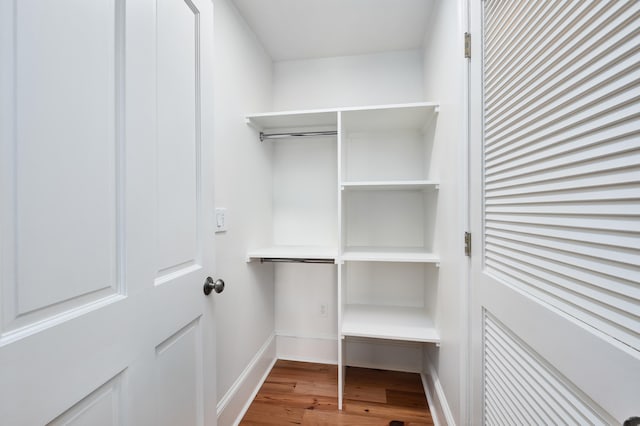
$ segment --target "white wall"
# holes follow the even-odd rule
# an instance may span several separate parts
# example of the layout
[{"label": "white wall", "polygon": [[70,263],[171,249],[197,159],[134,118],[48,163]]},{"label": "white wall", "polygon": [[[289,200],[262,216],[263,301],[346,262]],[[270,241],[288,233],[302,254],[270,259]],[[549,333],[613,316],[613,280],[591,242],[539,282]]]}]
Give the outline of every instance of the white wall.
[{"label": "white wall", "polygon": [[301,60],[282,61],[274,63],[274,110],[309,109],[411,102],[423,101],[422,51],[417,50],[409,50],[374,54]]},{"label": "white wall", "polygon": [[263,177],[271,177],[271,145],[260,143],[255,133],[244,123],[244,114],[253,111],[271,110],[272,61],[229,0],[214,0],[215,59],[215,114],[213,118],[215,130],[215,162],[212,166],[215,170],[215,205],[228,208],[228,232],[216,234],[216,275],[226,281],[225,291],[219,295],[212,295],[212,303],[216,303],[217,351],[217,400],[223,399],[256,354],[274,332],[274,299],[273,268],[265,265],[246,264],[247,247],[265,246],[271,238],[272,227],[271,206],[271,181]]},{"label": "white wall", "polygon": [[435,143],[433,151],[432,175],[440,179],[440,190],[438,196],[437,225],[435,238],[441,260],[439,275],[437,325],[440,330],[442,342],[439,350],[427,345],[429,357],[435,368],[456,424],[464,424],[462,396],[466,387],[464,383],[466,350],[464,344],[466,340],[465,315],[466,274],[464,266],[467,262],[463,247],[463,234],[466,224],[466,194],[464,190],[465,177],[463,72],[466,64],[462,51],[464,30],[459,23],[459,2],[440,0],[433,3],[430,25],[425,38],[424,63],[424,86],[427,99],[439,101],[441,106],[436,125]]},{"label": "white wall", "polygon": [[[351,56],[274,62],[273,89],[273,110],[309,109],[411,102],[424,101],[423,53],[417,50]],[[283,358],[315,360],[321,362],[337,362],[337,267],[333,265],[303,265],[281,264],[276,267],[276,327],[278,334],[278,355]],[[350,362],[361,365],[372,365],[367,355],[375,354],[379,367],[390,366],[418,371],[421,365],[415,362],[415,346],[406,346],[381,348],[366,342],[351,345],[348,356]],[[327,304],[328,316],[323,318],[319,313],[321,304]]]},{"label": "white wall", "polygon": [[[337,313],[336,308],[337,300],[336,265],[308,264],[278,264],[276,268],[275,278],[276,284],[276,331],[278,335],[278,354],[279,358],[327,363],[337,363]],[[321,313],[320,305],[326,305],[326,314]]]}]

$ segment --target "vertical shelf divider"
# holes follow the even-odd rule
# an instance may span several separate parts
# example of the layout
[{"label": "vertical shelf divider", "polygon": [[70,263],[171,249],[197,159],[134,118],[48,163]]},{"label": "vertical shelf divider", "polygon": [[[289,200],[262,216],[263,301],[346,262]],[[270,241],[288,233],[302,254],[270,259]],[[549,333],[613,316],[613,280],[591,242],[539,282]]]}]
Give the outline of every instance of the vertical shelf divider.
[{"label": "vertical shelf divider", "polygon": [[336,261],[337,265],[337,311],[338,315],[337,322],[337,336],[338,340],[337,344],[338,352],[338,407],[341,411],[343,407],[343,399],[346,368],[344,362],[344,352],[342,334],[341,335],[344,304],[343,277],[343,267],[342,256],[344,243],[343,240],[343,217],[342,198],[341,183],[343,180],[343,163],[344,159],[343,146],[342,117],[342,113],[338,110],[337,115],[337,183],[336,191],[337,201],[337,222],[338,233],[337,237],[338,245],[338,252]]}]

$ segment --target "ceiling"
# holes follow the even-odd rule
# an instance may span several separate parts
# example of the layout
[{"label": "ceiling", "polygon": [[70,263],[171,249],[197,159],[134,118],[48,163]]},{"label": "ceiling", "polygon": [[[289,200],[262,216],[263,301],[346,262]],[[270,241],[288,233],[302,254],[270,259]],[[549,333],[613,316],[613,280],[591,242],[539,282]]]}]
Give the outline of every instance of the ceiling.
[{"label": "ceiling", "polygon": [[431,0],[233,0],[243,17],[259,38],[274,61],[365,54],[387,51],[415,49],[422,45],[427,23],[427,15]]}]

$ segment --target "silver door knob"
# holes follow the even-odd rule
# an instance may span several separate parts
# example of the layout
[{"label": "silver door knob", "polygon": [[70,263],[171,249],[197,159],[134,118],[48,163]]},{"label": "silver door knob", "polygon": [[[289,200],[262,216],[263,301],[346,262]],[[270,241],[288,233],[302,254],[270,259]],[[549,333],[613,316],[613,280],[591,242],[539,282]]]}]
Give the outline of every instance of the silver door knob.
[{"label": "silver door knob", "polygon": [[204,284],[203,290],[205,295],[209,295],[212,291],[212,290],[216,292],[216,293],[220,293],[224,290],[225,284],[223,280],[222,279],[218,279],[214,281],[211,277],[207,277]]}]

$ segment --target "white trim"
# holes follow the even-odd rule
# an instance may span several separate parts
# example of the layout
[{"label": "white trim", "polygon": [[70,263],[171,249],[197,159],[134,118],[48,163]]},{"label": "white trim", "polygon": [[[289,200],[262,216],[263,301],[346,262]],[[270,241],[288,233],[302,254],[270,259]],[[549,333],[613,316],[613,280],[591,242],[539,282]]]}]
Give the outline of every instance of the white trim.
[{"label": "white trim", "polygon": [[287,355],[279,357],[278,356],[277,360],[289,361],[298,362],[311,363],[329,365],[337,365],[337,361],[312,359],[307,357],[298,356],[292,355],[294,356],[285,356]]},{"label": "white trim", "polygon": [[277,360],[276,355],[275,334],[271,334],[230,388],[217,404],[217,423],[220,425],[239,424]]},{"label": "white trim", "polygon": [[424,344],[410,341],[402,341],[353,337],[349,337],[344,340],[343,345],[345,349],[343,363],[345,366],[417,373],[423,372]]},{"label": "white trim", "polygon": [[[460,403],[459,420],[461,424],[469,424],[471,417],[471,355],[471,332],[472,328],[471,319],[471,258],[466,257],[466,268],[462,269],[460,311],[460,362],[459,391]],[[461,163],[462,185],[462,190],[459,196],[459,203],[462,207],[464,214],[463,224],[464,230],[471,232],[471,198],[470,194],[471,188],[470,155],[471,131],[471,58],[464,59],[463,86],[463,143]],[[458,33],[461,38],[464,32],[471,34],[470,0],[458,0],[459,19],[458,24],[460,29]],[[475,51],[472,47],[471,54],[481,58],[482,51]],[[473,34],[472,37],[481,37],[480,34]]]},{"label": "white trim", "polygon": [[305,339],[313,339],[326,340],[337,341],[339,335],[328,333],[298,333],[290,332],[282,330],[276,330],[274,334],[278,337],[294,338]]},{"label": "white trim", "polygon": [[278,359],[327,364],[338,364],[337,355],[338,341],[336,336],[293,336],[285,334],[276,333],[276,346],[277,348],[276,355]]},{"label": "white trim", "polygon": [[403,365],[387,363],[373,362],[363,362],[356,361],[344,363],[346,367],[351,367],[371,369],[391,371],[410,373],[420,373],[421,369],[417,366],[413,365]]},{"label": "white trim", "polygon": [[246,402],[233,424],[234,426],[238,426],[241,421],[253,402],[262,386],[263,385],[278,359],[274,357],[257,385]]},{"label": "white trim", "polygon": [[446,399],[444,391],[440,382],[436,371],[431,362],[427,358],[426,362],[428,369],[428,374],[421,373],[421,376],[425,392],[429,405],[433,421],[435,426],[455,426],[456,423]]},{"label": "white trim", "polygon": [[422,383],[423,387],[427,400],[431,416],[434,426],[442,426],[438,413],[435,409],[435,403],[434,398],[430,389],[432,385],[429,379],[430,376],[428,376],[424,373],[420,373]]}]

